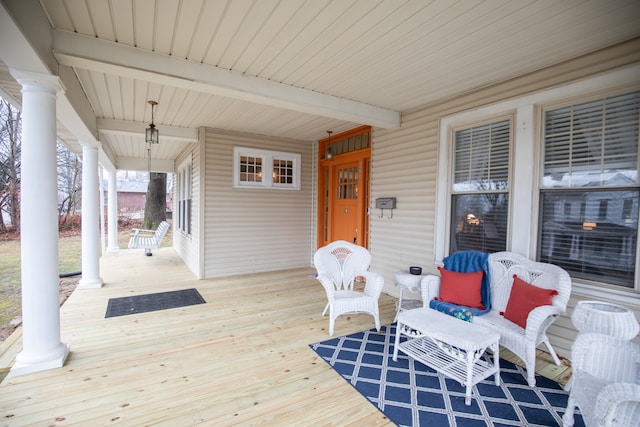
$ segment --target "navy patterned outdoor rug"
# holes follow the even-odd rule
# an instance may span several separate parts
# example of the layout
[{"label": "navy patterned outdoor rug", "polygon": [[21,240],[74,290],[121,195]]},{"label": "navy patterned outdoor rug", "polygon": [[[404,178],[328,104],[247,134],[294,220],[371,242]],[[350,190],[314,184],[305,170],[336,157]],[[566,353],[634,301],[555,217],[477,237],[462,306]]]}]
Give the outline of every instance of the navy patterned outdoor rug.
[{"label": "navy patterned outdoor rug", "polygon": [[[380,334],[373,329],[313,344],[309,346],[395,424],[402,426],[501,426],[562,426],[561,418],[566,408],[568,395],[559,384],[536,374],[536,388],[531,388],[526,384],[526,370],[501,358],[501,385],[496,387],[493,375],[476,385],[473,389],[471,406],[465,406],[465,388],[456,382],[399,352],[397,363],[392,360],[395,335],[395,324],[381,327]],[[581,415],[576,410],[575,427],[584,426]]]},{"label": "navy patterned outdoor rug", "polygon": [[195,288],[157,293],[109,299],[105,317],[106,318],[128,315],[168,309],[207,303]]}]

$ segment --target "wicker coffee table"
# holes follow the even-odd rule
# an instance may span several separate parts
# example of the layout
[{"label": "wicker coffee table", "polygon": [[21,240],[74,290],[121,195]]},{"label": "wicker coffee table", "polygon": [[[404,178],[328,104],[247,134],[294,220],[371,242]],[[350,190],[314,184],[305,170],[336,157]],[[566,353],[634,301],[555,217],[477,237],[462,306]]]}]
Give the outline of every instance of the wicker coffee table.
[{"label": "wicker coffee table", "polygon": [[[484,327],[463,321],[429,308],[418,308],[401,312],[398,316],[393,359],[397,361],[398,350],[466,386],[465,399],[465,405],[471,405],[471,390],[474,385],[494,374],[496,386],[500,384],[499,369],[499,334]],[[493,352],[493,363],[489,362],[482,357],[488,348]],[[401,335],[407,336],[407,340],[400,343]]]}]

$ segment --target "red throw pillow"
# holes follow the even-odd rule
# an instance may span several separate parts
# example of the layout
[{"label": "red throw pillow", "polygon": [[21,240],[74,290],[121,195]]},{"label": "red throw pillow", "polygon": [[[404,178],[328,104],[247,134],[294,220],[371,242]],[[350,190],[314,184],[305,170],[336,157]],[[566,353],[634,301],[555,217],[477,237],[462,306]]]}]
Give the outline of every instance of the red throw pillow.
[{"label": "red throw pillow", "polygon": [[514,275],[514,280],[510,295],[505,312],[500,313],[507,319],[517,324],[523,328],[526,328],[526,324],[529,313],[538,306],[550,305],[553,296],[559,294],[556,290],[540,288],[526,282]]},{"label": "red throw pillow", "polygon": [[468,273],[461,273],[455,272],[438,267],[441,275],[440,294],[436,300],[473,308],[478,308],[484,310],[484,305],[482,304],[481,291],[481,287],[483,276],[483,271]]}]

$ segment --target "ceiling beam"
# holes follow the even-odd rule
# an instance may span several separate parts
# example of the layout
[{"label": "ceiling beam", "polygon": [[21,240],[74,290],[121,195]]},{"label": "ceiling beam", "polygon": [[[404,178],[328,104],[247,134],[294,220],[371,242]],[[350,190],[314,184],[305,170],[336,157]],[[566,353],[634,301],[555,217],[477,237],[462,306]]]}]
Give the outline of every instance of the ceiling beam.
[{"label": "ceiling beam", "polygon": [[[97,120],[97,127],[100,132],[113,134],[128,135],[144,135],[147,124],[139,122],[99,118]],[[185,128],[173,126],[155,125],[159,132],[160,140],[177,140],[187,142],[198,142],[198,130],[194,128]]]},{"label": "ceiling beam", "polygon": [[400,124],[400,112],[394,111],[359,102],[289,85],[171,56],[65,31],[54,30],[53,52],[58,61],[64,65],[167,85],[255,103],[383,128],[398,128]]}]

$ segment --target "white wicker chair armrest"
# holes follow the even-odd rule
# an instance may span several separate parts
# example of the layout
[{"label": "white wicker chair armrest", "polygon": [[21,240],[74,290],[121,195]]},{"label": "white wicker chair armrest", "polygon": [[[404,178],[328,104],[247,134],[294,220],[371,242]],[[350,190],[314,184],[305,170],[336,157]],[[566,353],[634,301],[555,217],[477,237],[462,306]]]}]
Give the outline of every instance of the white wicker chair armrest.
[{"label": "white wicker chair armrest", "polygon": [[381,294],[384,284],[384,278],[381,274],[374,272],[367,271],[362,274],[366,281],[365,286],[364,293],[369,296],[374,298],[377,300]]},{"label": "white wicker chair armrest", "polygon": [[530,312],[527,318],[525,333],[527,340],[535,340],[543,328],[542,333],[550,325],[555,317],[562,314],[562,310],[558,307],[552,305],[538,306]]},{"label": "white wicker chair armrest", "polygon": [[333,301],[335,297],[335,286],[332,279],[329,275],[323,274],[318,274],[316,278],[322,285],[324,287],[327,294],[327,297],[329,301]]},{"label": "white wicker chair armrest", "polygon": [[598,395],[595,408],[595,417],[598,426],[626,426],[638,421],[640,418],[640,385],[628,383],[614,383],[606,386],[602,389]]},{"label": "white wicker chair armrest", "polygon": [[421,291],[423,303],[424,307],[428,307],[430,301],[436,297],[438,297],[440,292],[440,277],[436,275],[429,275],[421,279]]}]

